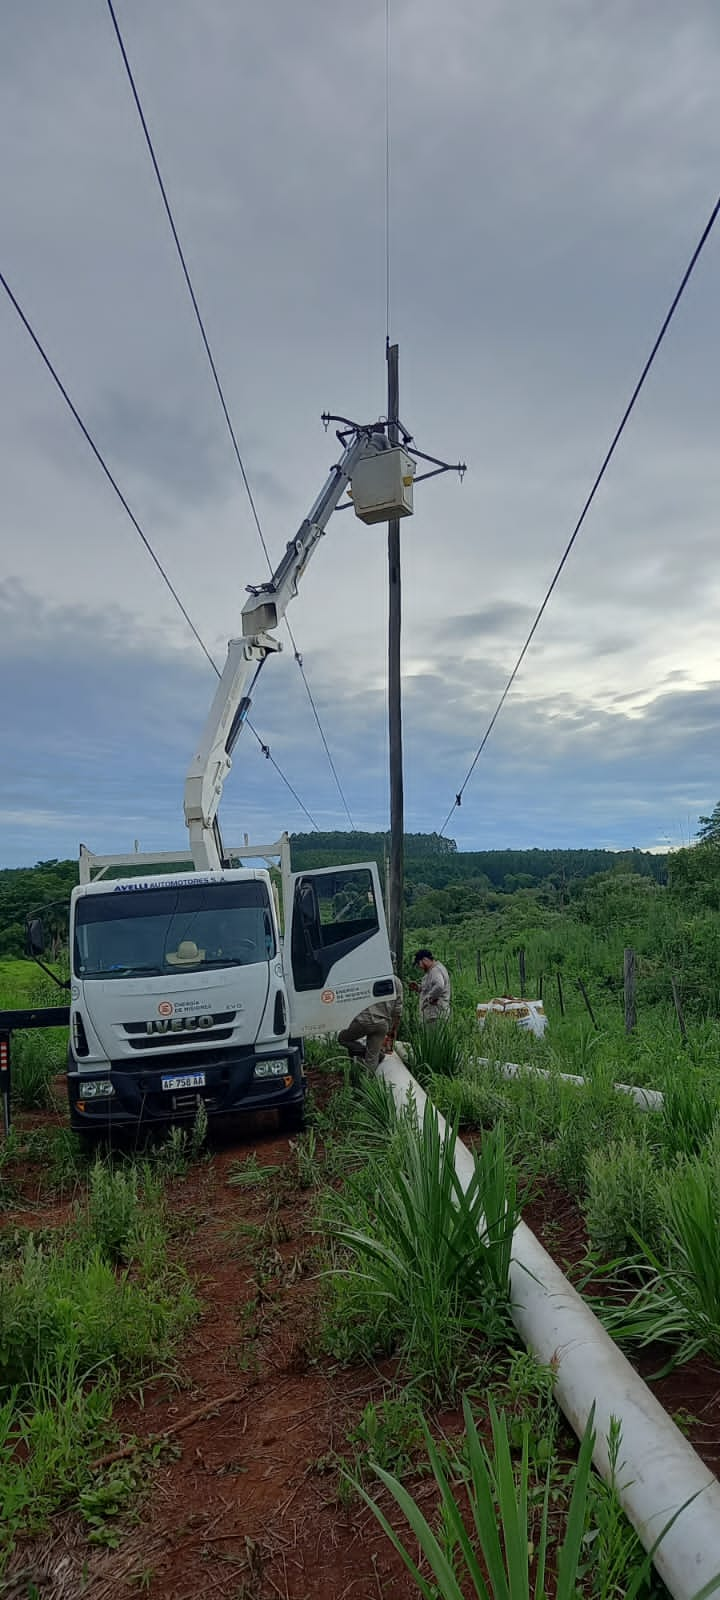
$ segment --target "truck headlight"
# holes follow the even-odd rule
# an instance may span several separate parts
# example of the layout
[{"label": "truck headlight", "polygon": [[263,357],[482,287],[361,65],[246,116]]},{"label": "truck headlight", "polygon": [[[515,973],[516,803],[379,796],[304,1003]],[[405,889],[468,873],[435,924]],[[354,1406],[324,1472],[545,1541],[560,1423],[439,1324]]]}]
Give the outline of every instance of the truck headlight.
[{"label": "truck headlight", "polygon": [[82,1099],[97,1098],[108,1098],[113,1096],[115,1092],[114,1087],[109,1079],[102,1078],[100,1079],[82,1081],[78,1086],[78,1093]]},{"label": "truck headlight", "polygon": [[255,1066],[253,1075],[257,1078],[273,1078],[285,1076],[289,1071],[289,1061],[285,1058],[279,1058],[277,1059],[269,1059],[258,1062]]}]

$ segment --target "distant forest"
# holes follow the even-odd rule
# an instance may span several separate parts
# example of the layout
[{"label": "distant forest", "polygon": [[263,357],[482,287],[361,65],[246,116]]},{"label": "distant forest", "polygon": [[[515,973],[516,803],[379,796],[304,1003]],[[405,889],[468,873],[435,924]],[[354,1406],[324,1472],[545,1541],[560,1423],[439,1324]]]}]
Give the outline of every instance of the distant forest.
[{"label": "distant forest", "polygon": [[[490,909],[495,898],[525,891],[544,890],[555,905],[573,897],[572,885],[600,874],[641,876],[663,886],[667,883],[668,857],[633,849],[628,851],[540,849],[460,852],[454,841],[435,834],[406,834],[405,839],[405,888],[406,918],[408,927],[453,921],[481,909]],[[24,954],[24,927],[27,914],[49,907],[48,928],[60,932],[66,921],[70,891],[79,879],[77,861],[45,860],[30,868],[0,869],[0,958]],[[317,832],[291,835],[292,864],[295,871],[372,859],[378,863],[382,876],[390,839],[386,833]]]}]

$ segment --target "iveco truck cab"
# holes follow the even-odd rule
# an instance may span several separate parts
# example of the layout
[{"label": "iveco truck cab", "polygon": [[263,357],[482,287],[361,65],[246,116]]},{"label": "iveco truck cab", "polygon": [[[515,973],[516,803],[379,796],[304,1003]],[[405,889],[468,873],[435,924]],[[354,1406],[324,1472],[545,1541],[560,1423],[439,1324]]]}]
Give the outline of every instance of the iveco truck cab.
[{"label": "iveco truck cab", "polygon": [[[286,929],[283,941],[269,872],[255,867],[88,881],[72,891],[70,920],[71,1002],[68,1083],[71,1122],[76,1131],[104,1136],[110,1129],[193,1118],[202,1103],[209,1117],[276,1109],[288,1126],[301,1124],[304,1098],[303,1036],[337,1031],[374,999],[392,994],[395,986],[377,870],[374,862],[292,875],[288,870],[289,844],[286,836],[267,852],[280,854]],[[93,857],[84,850],[81,867],[106,869],[115,859]]]}]

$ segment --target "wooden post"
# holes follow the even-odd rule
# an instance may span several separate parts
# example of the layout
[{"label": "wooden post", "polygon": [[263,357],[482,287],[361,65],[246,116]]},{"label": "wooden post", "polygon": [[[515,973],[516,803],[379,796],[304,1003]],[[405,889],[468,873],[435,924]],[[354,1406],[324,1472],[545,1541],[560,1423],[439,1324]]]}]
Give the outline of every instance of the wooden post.
[{"label": "wooden post", "polygon": [[585,985],[582,978],[578,978],[577,983],[587,1009],[594,1027],[597,1028],[597,1024]]},{"label": "wooden post", "polygon": [[524,948],[520,948],[518,953],[519,969],[520,993],[521,998],[525,997],[526,975],[526,965],[525,952]]},{"label": "wooden post", "polygon": [[476,971],[477,979],[479,986],[482,982],[482,964],[481,953],[478,949],[476,959]]},{"label": "wooden post", "polygon": [[625,1030],[628,1035],[635,1029],[637,1019],[636,1006],[636,964],[634,948],[626,947],[624,951],[624,996],[625,1018]]},{"label": "wooden post", "polygon": [[558,997],[561,1015],[561,1017],[565,1017],[565,1011],[562,982],[560,973],[558,970],[557,977],[557,983]]},{"label": "wooden post", "polygon": [[510,988],[508,963],[506,958],[504,961],[505,987],[505,995],[510,996]]},{"label": "wooden post", "polygon": [[673,1001],[683,1044],[687,1043],[687,1029],[682,1008],[680,997],[675,975],[671,973],[671,982]]},{"label": "wooden post", "polygon": [[538,982],[538,998],[541,1002],[543,1001],[544,979],[544,975],[545,974],[541,973]]},{"label": "wooden post", "polygon": [[[390,945],[395,955],[397,971],[402,971],[403,955],[404,812],[401,683],[401,571],[399,519],[393,517],[388,523],[389,628],[388,633],[388,698],[390,789],[390,849],[388,921]],[[391,445],[399,442],[398,422],[399,404],[398,344],[387,345],[388,383],[388,434]]]}]

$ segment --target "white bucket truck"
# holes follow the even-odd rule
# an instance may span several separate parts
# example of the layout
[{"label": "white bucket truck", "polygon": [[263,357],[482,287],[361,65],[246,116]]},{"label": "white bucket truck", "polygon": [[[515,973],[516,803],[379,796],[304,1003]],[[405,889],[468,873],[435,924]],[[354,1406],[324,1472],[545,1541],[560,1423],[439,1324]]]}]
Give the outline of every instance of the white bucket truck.
[{"label": "white bucket truck", "polygon": [[[393,994],[395,984],[377,866],[369,862],[292,874],[287,836],[267,847],[224,849],[216,815],[233,750],[250,707],[250,693],[267,656],[282,648],[275,634],[307,564],[343,494],[350,491],[356,515],[366,522],[411,514],[414,460],[404,447],[390,444],[387,423],[350,426],[339,436],[344,452],[269,582],[251,590],[242,613],[242,636],[232,641],[199,747],[185,780],[184,811],[190,839],[189,854],[96,856],[81,846],[79,886],[72,891],[70,915],[70,1039],[67,1077],[72,1127],[85,1134],[107,1135],[112,1129],[193,1118],[201,1102],[210,1117],[273,1107],[289,1121],[301,1122],[304,1101],[303,1040],[308,1033],[336,1032],[373,999]],[[238,861],[279,863],[283,933],[268,866],[231,865]],[[29,947],[39,956],[44,944],[41,924],[32,923]],[[104,875],[120,868],[133,869],[117,880]],[[170,870],[186,860],[190,870]]]}]

